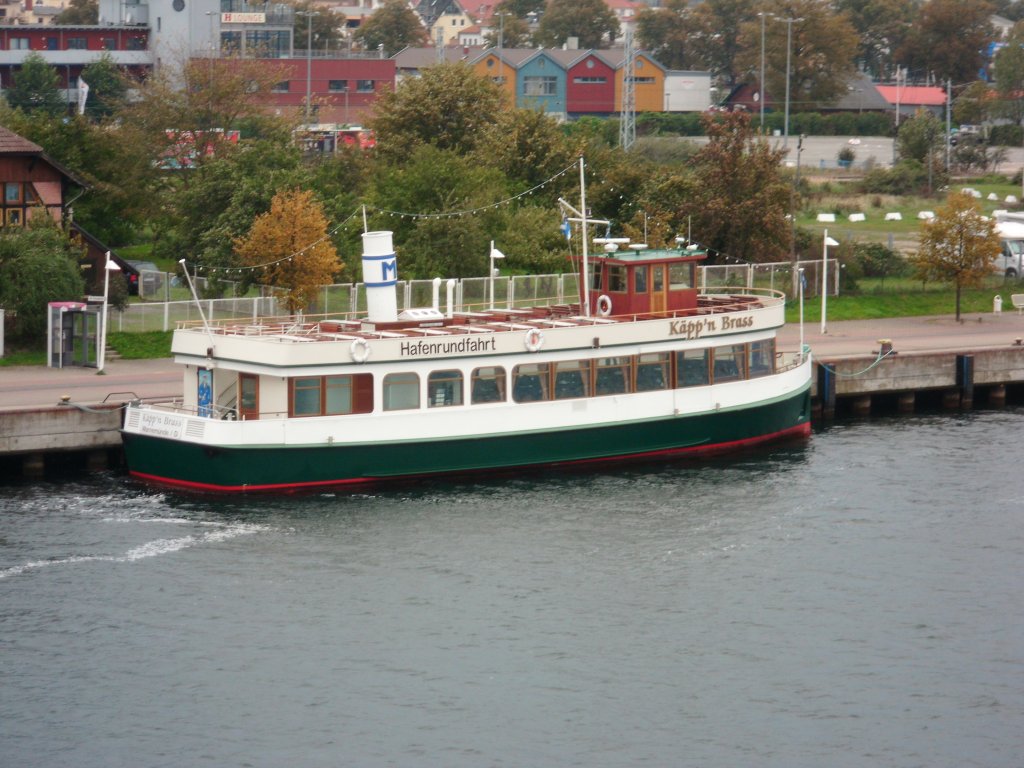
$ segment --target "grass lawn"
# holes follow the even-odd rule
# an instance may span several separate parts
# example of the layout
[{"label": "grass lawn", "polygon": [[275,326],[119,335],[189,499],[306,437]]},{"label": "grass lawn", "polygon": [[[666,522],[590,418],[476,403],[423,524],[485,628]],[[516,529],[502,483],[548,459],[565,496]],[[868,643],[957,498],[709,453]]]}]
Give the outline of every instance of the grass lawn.
[{"label": "grass lawn", "polygon": [[[951,315],[955,313],[955,289],[951,286],[934,285],[923,291],[918,283],[916,289],[900,289],[897,284],[905,281],[887,281],[887,290],[870,290],[829,297],[827,303],[828,318],[833,321],[935,315]],[[992,312],[994,295],[1002,296],[1004,311],[1013,311],[1010,302],[1010,293],[1024,292],[1018,282],[1007,283],[996,277],[986,287],[963,291],[961,298],[961,313]],[[804,299],[804,322],[820,320],[821,296]],[[786,322],[797,322],[799,318],[799,305],[791,301],[786,308]],[[888,283],[895,283],[890,290]]]},{"label": "grass lawn", "polygon": [[155,331],[132,333],[111,331],[108,335],[109,346],[116,351],[125,360],[164,358],[171,356],[171,342],[172,332]]}]

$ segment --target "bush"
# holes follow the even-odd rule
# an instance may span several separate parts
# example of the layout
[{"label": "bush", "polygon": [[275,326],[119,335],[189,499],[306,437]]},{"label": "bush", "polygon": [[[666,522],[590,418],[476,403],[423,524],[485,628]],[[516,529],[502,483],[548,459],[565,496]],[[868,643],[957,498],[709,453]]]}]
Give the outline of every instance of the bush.
[{"label": "bush", "polygon": [[922,163],[912,160],[901,160],[892,169],[877,168],[867,173],[860,184],[860,190],[866,194],[906,195],[916,193],[926,187],[928,179],[927,169]]},{"label": "bush", "polygon": [[880,243],[857,243],[853,249],[853,259],[862,275],[866,277],[882,278],[891,277],[898,277],[908,274],[909,266],[906,260],[897,252]]},{"label": "bush", "polygon": [[1019,125],[1014,125],[1007,124],[993,126],[989,134],[989,143],[994,146],[1003,146],[1020,147],[1024,142],[1024,129]]}]

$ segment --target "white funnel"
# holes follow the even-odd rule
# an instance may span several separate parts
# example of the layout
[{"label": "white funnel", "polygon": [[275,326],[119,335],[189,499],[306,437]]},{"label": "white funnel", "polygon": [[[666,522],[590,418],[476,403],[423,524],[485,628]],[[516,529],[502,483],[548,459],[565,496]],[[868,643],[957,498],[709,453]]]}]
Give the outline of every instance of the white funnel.
[{"label": "white funnel", "polygon": [[363,281],[366,290],[368,314],[368,322],[393,322],[398,319],[396,290],[397,278],[397,261],[393,247],[391,230],[362,233],[363,245],[363,254],[362,259]]}]

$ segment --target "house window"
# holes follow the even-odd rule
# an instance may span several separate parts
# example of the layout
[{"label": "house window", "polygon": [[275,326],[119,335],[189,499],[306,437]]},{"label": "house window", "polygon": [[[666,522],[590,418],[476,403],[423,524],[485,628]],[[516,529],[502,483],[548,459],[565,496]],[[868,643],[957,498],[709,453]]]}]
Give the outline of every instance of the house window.
[{"label": "house window", "polygon": [[87,49],[87,42],[85,37],[69,37],[67,40],[67,50],[83,50]]},{"label": "house window", "polygon": [[28,50],[30,47],[28,38],[16,37],[10,39],[10,50]]},{"label": "house window", "polygon": [[556,95],[557,78],[553,76],[526,76],[524,79],[524,95],[533,97],[552,96]]},{"label": "house window", "polygon": [[362,93],[372,93],[374,90],[374,80],[357,80],[357,92]]},{"label": "house window", "polygon": [[348,80],[329,80],[329,92],[348,92]]},{"label": "house window", "polygon": [[54,37],[47,37],[46,40],[46,49],[52,51],[58,50],[58,38]]},{"label": "house window", "polygon": [[273,86],[272,91],[275,93],[285,93],[289,92],[290,85],[288,81],[280,81]]},{"label": "house window", "polygon": [[102,38],[101,43],[101,49],[111,51],[116,49],[116,42],[114,38]]},{"label": "house window", "polygon": [[146,44],[146,39],[142,37],[129,37],[127,40],[127,50],[136,51],[145,50]]},{"label": "house window", "polygon": [[607,81],[605,77],[574,77],[574,84],[605,84]]},{"label": "house window", "polygon": [[22,202],[22,184],[19,182],[9,182],[4,184],[4,200],[6,204],[17,204]]}]

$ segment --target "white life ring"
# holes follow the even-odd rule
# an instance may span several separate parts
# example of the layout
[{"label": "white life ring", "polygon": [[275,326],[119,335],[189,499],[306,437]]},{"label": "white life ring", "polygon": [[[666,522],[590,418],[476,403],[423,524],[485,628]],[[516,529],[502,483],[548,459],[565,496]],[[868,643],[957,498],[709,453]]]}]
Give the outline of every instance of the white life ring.
[{"label": "white life ring", "polygon": [[608,295],[603,294],[598,297],[596,304],[598,314],[602,317],[606,317],[610,315],[612,310],[612,301]]},{"label": "white life ring", "polygon": [[543,345],[544,341],[543,333],[537,328],[532,328],[525,334],[525,346],[528,351],[533,352],[539,351]]},{"label": "white life ring", "polygon": [[370,357],[370,348],[365,339],[361,338],[356,338],[350,346],[350,353],[353,360],[358,363],[363,363]]}]

